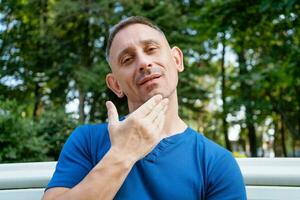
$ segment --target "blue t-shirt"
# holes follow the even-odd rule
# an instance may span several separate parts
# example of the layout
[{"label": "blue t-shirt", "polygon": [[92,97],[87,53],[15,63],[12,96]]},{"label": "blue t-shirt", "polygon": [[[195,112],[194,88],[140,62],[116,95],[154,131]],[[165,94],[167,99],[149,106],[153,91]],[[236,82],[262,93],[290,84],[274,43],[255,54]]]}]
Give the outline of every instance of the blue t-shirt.
[{"label": "blue t-shirt", "polygon": [[[114,199],[143,200],[191,200],[195,199],[220,200],[242,200],[246,199],[245,187],[239,167],[230,152],[188,127],[184,132],[165,138],[145,157],[137,162],[131,170]],[[103,157],[110,148],[110,141],[106,123],[96,125],[85,125],[76,129],[69,138],[64,146],[59,158],[55,172],[47,187],[47,188],[58,187],[63,187],[72,188],[82,180]]]}]

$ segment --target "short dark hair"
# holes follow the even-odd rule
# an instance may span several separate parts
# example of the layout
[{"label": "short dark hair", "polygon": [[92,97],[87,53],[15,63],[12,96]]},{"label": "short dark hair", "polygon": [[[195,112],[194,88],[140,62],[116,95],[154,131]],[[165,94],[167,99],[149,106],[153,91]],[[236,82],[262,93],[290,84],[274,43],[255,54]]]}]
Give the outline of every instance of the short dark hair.
[{"label": "short dark hair", "polygon": [[165,36],[162,30],[156,25],[148,19],[144,17],[140,16],[132,16],[122,20],[114,26],[112,28],[110,32],[109,33],[106,49],[106,58],[107,62],[109,62],[110,50],[113,40],[117,33],[121,30],[130,25],[135,24],[143,24],[148,26],[158,31],[164,35]]}]

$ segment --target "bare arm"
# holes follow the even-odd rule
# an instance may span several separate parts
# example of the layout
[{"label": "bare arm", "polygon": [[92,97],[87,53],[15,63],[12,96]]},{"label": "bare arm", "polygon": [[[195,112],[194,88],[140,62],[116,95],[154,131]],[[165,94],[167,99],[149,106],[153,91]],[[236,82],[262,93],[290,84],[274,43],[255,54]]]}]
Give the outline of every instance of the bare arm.
[{"label": "bare arm", "polygon": [[47,190],[44,195],[43,200],[50,200],[55,199],[59,200],[70,199],[78,200],[83,199],[113,199],[136,161],[142,158],[154,148],[157,143],[161,140],[161,131],[164,123],[165,113],[167,107],[168,101],[167,99],[162,100],[162,96],[158,95],[153,97],[144,104],[125,120],[119,123],[117,110],[112,102],[107,102],[109,125],[108,125],[111,143],[111,148],[102,159],[89,173],[82,181],[73,188],[52,188]]},{"label": "bare arm", "polygon": [[83,180],[77,185],[73,189],[61,188],[52,188],[46,191],[43,200],[57,199],[113,199],[116,193],[119,189],[121,185],[124,181],[134,163],[120,158],[116,153],[110,150],[103,158]]}]

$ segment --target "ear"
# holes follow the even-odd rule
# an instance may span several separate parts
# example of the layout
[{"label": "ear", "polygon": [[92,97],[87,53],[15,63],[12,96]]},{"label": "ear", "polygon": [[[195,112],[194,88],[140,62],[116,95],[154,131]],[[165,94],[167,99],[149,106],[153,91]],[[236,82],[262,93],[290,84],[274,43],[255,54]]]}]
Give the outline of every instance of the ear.
[{"label": "ear", "polygon": [[182,72],[184,69],[183,58],[183,54],[180,48],[179,48],[175,46],[176,47],[174,47],[171,49],[172,53],[172,55],[174,59],[178,72]]},{"label": "ear", "polygon": [[108,87],[109,88],[120,98],[121,98],[125,95],[124,94],[118,82],[115,77],[112,73],[108,73],[110,74],[107,74],[106,79],[106,83]]}]

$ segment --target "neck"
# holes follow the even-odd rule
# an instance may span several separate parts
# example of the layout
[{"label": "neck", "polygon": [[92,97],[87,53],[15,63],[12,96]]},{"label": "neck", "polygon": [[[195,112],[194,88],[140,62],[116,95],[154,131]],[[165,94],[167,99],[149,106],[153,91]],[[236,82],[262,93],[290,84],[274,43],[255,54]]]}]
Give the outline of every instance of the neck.
[{"label": "neck", "polygon": [[170,97],[169,96],[169,101],[168,108],[166,112],[165,125],[164,123],[163,133],[165,136],[166,137],[182,132],[187,128],[187,126],[183,120],[179,117],[178,110],[178,103],[177,92],[176,89]]}]

